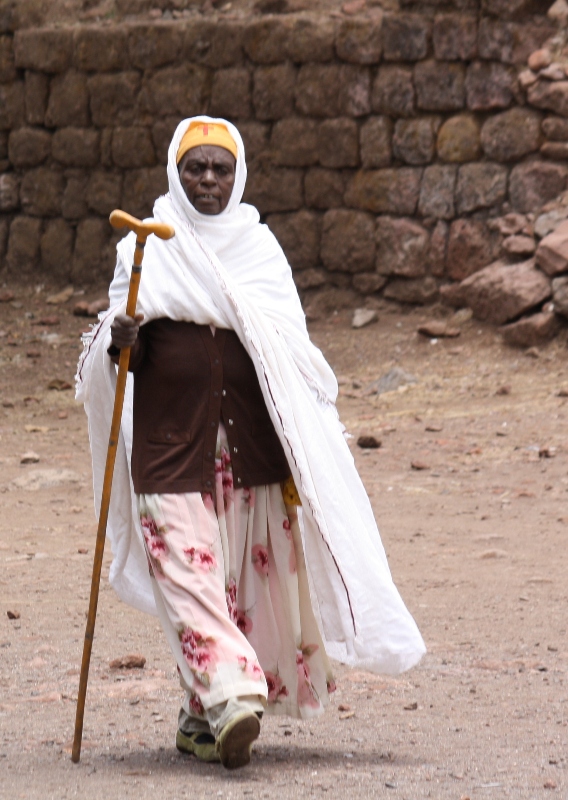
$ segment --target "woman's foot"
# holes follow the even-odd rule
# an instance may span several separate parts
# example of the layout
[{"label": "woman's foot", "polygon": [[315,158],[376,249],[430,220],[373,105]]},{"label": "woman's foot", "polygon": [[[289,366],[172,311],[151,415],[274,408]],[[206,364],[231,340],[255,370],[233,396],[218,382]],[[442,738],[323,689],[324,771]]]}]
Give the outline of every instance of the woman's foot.
[{"label": "woman's foot", "polygon": [[176,746],[178,750],[183,753],[194,755],[201,761],[206,762],[218,762],[221,760],[217,750],[214,735],[202,732],[186,733],[178,729],[176,736]]},{"label": "woman's foot", "polygon": [[257,714],[250,712],[244,712],[233,717],[223,728],[217,739],[215,747],[220,757],[221,762],[226,769],[236,769],[247,765],[250,761],[253,742],[258,738],[260,731],[260,724]]}]

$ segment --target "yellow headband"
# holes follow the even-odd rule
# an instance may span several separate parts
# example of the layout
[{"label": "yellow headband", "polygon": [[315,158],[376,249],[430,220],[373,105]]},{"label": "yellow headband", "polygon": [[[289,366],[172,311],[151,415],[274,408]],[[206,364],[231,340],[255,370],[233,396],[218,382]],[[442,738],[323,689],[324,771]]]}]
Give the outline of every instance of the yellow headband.
[{"label": "yellow headband", "polygon": [[188,129],[182,138],[177,154],[176,160],[176,164],[179,164],[184,155],[191,149],[203,145],[212,145],[221,147],[231,152],[235,159],[237,158],[237,145],[228,130],[224,125],[195,121],[190,124]]}]

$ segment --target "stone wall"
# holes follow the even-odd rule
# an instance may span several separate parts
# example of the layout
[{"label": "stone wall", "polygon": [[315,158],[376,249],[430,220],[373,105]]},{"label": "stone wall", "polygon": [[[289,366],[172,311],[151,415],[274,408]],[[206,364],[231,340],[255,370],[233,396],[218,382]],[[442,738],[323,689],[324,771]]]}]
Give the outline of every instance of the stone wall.
[{"label": "stone wall", "polygon": [[107,278],[113,271],[115,239],[106,217],[117,206],[137,216],[149,215],[154,198],[166,189],[165,163],[169,139],[180,118],[200,113],[227,117],[236,123],[244,138],[250,164],[246,200],[256,205],[280,240],[292,264],[299,289],[308,294],[323,287],[337,287],[347,303],[358,294],[380,293],[403,302],[430,302],[443,282],[461,280],[499,256],[502,239],[490,220],[514,210],[529,213],[568,187],[568,96],[566,76],[526,71],[527,58],[558,30],[545,14],[551,2],[519,0],[432,0],[422,3],[401,2],[402,10],[390,13],[374,8],[361,15],[311,16],[307,13],[249,19],[205,18],[197,14],[181,19],[16,30],[0,15],[0,204],[0,277],[82,283]]}]

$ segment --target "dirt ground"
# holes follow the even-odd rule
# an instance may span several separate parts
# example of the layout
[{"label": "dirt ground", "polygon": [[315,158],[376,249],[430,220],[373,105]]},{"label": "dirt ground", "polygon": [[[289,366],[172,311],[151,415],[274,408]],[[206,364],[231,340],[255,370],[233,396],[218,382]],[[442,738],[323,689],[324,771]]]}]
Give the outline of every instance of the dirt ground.
[{"label": "dirt ground", "polygon": [[[95,533],[86,420],[70,389],[47,389],[53,378],[72,384],[84,321],[70,314],[77,297],[60,306],[46,306],[47,289],[13,288],[16,298],[0,307],[0,798],[33,800],[145,798],[373,798],[455,800],[568,798],[568,671],[566,529],[568,518],[568,373],[565,335],[533,355],[503,347],[495,331],[476,322],[464,323],[458,339],[430,341],[415,332],[429,312],[383,307],[378,323],[353,331],[347,311],[311,325],[312,335],[341,377],[340,414],[353,435],[353,451],[374,507],[396,582],[426,641],[429,651],[417,669],[393,679],[337,666],[338,689],[326,714],[312,723],[276,718],[265,720],[252,765],[233,774],[182,756],[173,747],[180,693],[172,658],[155,620],[122,605],[103,579],[87,701],[81,763],[73,765],[70,755]],[[364,388],[396,365],[415,376],[418,382],[386,395],[365,395]],[[109,660],[135,651],[148,659],[144,670],[111,671]],[[360,432],[374,433],[383,443],[378,450],[361,450],[354,442]],[[23,453],[36,452],[38,463],[20,464]]]}]

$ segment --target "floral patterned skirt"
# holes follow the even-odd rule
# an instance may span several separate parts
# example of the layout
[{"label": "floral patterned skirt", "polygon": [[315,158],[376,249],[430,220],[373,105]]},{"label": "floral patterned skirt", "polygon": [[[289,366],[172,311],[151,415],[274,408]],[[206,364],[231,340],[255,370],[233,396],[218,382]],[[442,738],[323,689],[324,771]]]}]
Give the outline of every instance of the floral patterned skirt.
[{"label": "floral patterned skirt", "polygon": [[296,506],[285,505],[280,484],[234,489],[227,437],[221,424],[217,440],[215,493],[145,494],[138,497],[139,512],[160,619],[178,664],[182,683],[188,694],[187,706],[195,717],[205,716],[207,710],[232,698],[257,695],[267,699],[267,712],[308,718],[321,712],[335,684],[311,605],[303,548]]}]

